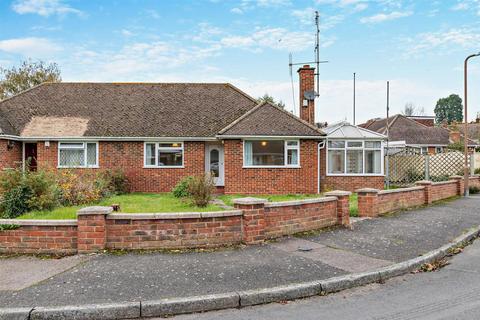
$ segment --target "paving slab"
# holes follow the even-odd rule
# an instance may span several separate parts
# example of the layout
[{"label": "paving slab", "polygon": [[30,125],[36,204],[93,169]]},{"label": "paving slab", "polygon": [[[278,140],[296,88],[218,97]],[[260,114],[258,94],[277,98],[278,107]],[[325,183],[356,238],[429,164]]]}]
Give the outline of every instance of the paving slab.
[{"label": "paving slab", "polygon": [[321,262],[336,268],[349,272],[362,272],[390,265],[394,262],[380,259],[373,258],[350,251],[342,249],[333,248],[305,239],[292,238],[294,239],[287,239],[271,245],[276,248],[290,253],[290,254]]},{"label": "paving slab", "polygon": [[0,285],[0,291],[5,290],[20,290],[33,285],[76,266],[79,264],[88,260],[88,256],[80,256],[71,256],[58,259],[41,259],[33,257],[23,256],[8,258],[0,258]]}]

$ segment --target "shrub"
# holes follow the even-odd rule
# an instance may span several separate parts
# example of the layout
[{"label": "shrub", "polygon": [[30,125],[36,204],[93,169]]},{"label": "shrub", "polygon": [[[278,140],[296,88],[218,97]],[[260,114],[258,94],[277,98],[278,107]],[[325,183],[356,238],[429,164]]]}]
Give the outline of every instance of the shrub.
[{"label": "shrub", "polygon": [[101,181],[97,180],[96,174],[86,173],[78,175],[69,170],[62,170],[57,177],[57,182],[60,189],[61,199],[61,203],[66,206],[71,205],[80,205],[98,201],[103,197],[102,189],[104,189],[106,184],[103,180]]},{"label": "shrub", "polygon": [[172,190],[174,197],[179,198],[183,198],[191,196],[190,192],[189,191],[189,185],[193,177],[189,176],[180,180]]},{"label": "shrub", "polygon": [[469,186],[469,193],[472,194],[476,194],[480,193],[480,188],[475,186],[471,186],[470,188]]},{"label": "shrub", "polygon": [[106,189],[112,194],[124,194],[130,192],[130,185],[128,179],[123,171],[119,169],[114,170],[108,170],[104,172],[100,177],[105,180],[106,184]]},{"label": "shrub", "polygon": [[31,192],[28,187],[23,185],[19,185],[3,193],[2,202],[2,209],[1,207],[2,214],[2,218],[16,218],[24,213],[29,211],[28,203],[31,196]]},{"label": "shrub", "polygon": [[475,176],[476,175],[480,175],[480,168],[476,168],[474,171]]},{"label": "shrub", "polygon": [[215,189],[215,185],[213,177],[209,173],[199,176],[192,177],[188,184],[188,191],[191,195],[192,201],[196,206],[201,207],[206,207],[212,198],[212,195]]},{"label": "shrub", "polygon": [[10,218],[15,218],[24,213],[31,210],[51,210],[59,204],[59,192],[53,175],[45,171],[31,172],[22,172],[21,169],[4,171],[0,176],[0,184],[2,196],[0,211],[3,217]]}]

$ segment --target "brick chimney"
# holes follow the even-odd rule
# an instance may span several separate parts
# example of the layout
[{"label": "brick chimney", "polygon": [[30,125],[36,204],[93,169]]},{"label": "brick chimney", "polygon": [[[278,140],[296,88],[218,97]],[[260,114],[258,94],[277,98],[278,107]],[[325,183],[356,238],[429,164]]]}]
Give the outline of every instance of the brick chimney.
[{"label": "brick chimney", "polygon": [[453,143],[460,143],[461,141],[461,133],[455,129],[454,130],[450,130],[449,134],[449,138],[452,144]]},{"label": "brick chimney", "polygon": [[315,68],[310,67],[310,65],[305,65],[298,70],[299,76],[299,86],[300,108],[300,118],[308,122],[313,125],[315,125],[315,103],[314,99],[305,99],[305,92],[309,92],[313,93],[315,89]]}]

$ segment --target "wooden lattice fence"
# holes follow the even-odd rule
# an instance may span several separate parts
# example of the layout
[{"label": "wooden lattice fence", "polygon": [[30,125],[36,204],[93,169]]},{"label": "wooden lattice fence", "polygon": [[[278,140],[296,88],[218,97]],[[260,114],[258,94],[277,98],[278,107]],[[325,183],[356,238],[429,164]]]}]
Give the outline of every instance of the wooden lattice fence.
[{"label": "wooden lattice fence", "polygon": [[443,181],[447,180],[453,175],[463,175],[464,161],[464,157],[463,153],[456,151],[452,151],[433,155],[426,155],[403,152],[399,152],[389,156],[385,166],[388,170],[386,178],[392,186],[409,186],[420,180]]}]

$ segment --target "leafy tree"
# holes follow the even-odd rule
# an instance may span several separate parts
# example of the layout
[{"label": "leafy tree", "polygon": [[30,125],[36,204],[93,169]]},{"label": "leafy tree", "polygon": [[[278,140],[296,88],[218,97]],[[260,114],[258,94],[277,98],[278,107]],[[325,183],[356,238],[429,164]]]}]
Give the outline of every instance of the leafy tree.
[{"label": "leafy tree", "polygon": [[409,102],[405,104],[404,109],[401,113],[406,116],[417,116],[424,115],[425,113],[424,108],[420,108],[416,106],[411,102]]},{"label": "leafy tree", "polygon": [[277,102],[273,97],[266,93],[265,92],[264,96],[260,97],[257,99],[258,103],[267,102],[278,106],[284,109],[285,107],[285,103],[282,101],[281,100]]},{"label": "leafy tree", "polygon": [[31,88],[44,82],[61,82],[60,70],[56,63],[51,63],[47,64],[42,61],[25,60],[19,67],[13,67],[10,69],[0,68],[0,100],[10,97],[23,91]]},{"label": "leafy tree", "polygon": [[463,108],[462,99],[456,94],[452,94],[446,98],[442,98],[438,100],[434,110],[437,124],[442,123],[446,121],[449,125],[450,124],[455,121],[458,122],[462,122],[463,118]]}]

